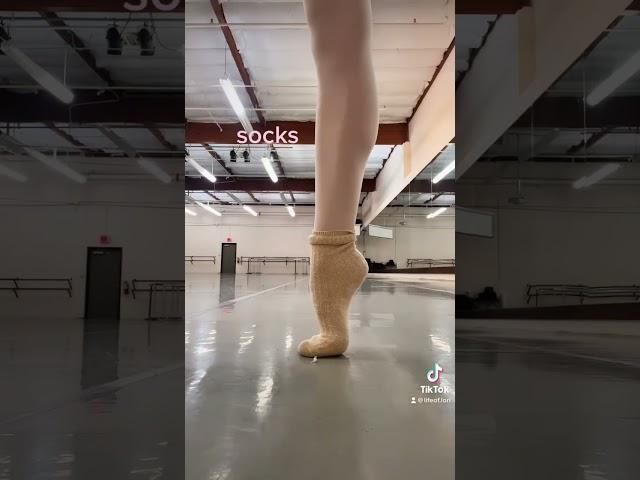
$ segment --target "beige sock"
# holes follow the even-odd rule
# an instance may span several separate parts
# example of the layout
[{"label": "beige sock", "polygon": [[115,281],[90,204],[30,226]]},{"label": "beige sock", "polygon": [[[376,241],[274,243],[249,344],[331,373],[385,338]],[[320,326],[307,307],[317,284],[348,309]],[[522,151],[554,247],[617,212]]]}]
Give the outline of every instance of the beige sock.
[{"label": "beige sock", "polygon": [[312,251],[311,255],[310,286],[315,310],[320,325],[321,333],[301,342],[298,348],[299,354],[306,357],[320,357],[341,355],[348,347],[348,310],[351,299],[366,277],[368,266],[362,254],[355,247],[355,233],[343,231],[334,232],[315,232],[309,237]]}]

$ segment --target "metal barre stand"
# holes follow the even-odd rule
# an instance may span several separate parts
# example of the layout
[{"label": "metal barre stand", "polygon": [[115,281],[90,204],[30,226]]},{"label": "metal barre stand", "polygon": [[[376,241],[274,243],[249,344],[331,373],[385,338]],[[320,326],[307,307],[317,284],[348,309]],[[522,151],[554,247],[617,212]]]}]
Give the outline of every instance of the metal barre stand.
[{"label": "metal barre stand", "polygon": [[[152,309],[154,293],[185,293],[185,284],[184,280],[148,280],[132,279],[132,295],[135,300],[136,296],[136,292],[149,292],[147,320],[155,320],[161,317],[152,317]],[[183,317],[165,317],[169,319],[175,319]]]},{"label": "metal barre stand", "polygon": [[429,268],[436,267],[455,267],[455,259],[407,259],[407,267],[409,268],[415,265],[425,265]]},{"label": "metal barre stand", "polygon": [[531,303],[531,298],[535,298],[535,305],[538,306],[539,297],[548,296],[579,297],[582,305],[585,298],[631,298],[637,302],[640,298],[640,285],[614,286],[601,286],[595,287],[577,284],[528,284],[526,293],[527,297],[527,304]]}]

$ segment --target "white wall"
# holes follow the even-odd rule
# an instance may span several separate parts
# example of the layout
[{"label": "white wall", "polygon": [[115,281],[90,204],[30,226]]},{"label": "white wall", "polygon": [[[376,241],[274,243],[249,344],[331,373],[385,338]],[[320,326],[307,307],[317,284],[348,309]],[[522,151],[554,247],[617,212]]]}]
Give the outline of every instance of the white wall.
[{"label": "white wall", "polygon": [[[527,283],[560,283],[583,284],[594,286],[640,284],[640,271],[638,259],[640,240],[640,200],[638,180],[640,169],[630,165],[620,170],[620,178],[578,191],[571,187],[570,181],[525,181],[523,188],[525,200],[522,205],[512,205],[507,199],[515,195],[514,181],[505,178],[497,185],[489,185],[483,182],[472,185],[464,183],[458,184],[457,197],[460,205],[479,208],[496,214],[496,236],[492,239],[463,235],[457,235],[457,292],[476,294],[485,286],[491,285],[502,295],[504,307],[526,307],[525,291]],[[558,178],[575,179],[598,166],[553,166]],[[561,305],[562,298],[544,298],[539,305]],[[531,176],[541,176],[543,170],[531,171]],[[482,171],[476,166],[469,173]]]},{"label": "white wall", "polygon": [[[185,255],[217,255],[216,264],[203,263],[192,265],[186,264],[186,272],[220,272],[220,245],[229,237],[238,244],[237,256],[310,256],[308,238],[313,228],[313,207],[296,207],[296,218],[289,217],[283,207],[266,207],[255,207],[262,214],[258,217],[252,217],[236,207],[221,207],[224,213],[222,217],[213,216],[198,208],[198,216],[185,218]],[[446,215],[428,221],[423,215],[404,217],[405,225],[400,227],[399,222],[403,220],[401,211],[394,208],[385,210],[373,223],[393,227],[395,239],[382,239],[361,235],[358,240],[358,247],[368,257],[376,261],[395,260],[399,267],[405,267],[407,258],[455,258],[454,216]],[[262,273],[278,272],[283,273],[293,272],[293,266],[273,265],[261,266]],[[238,268],[238,272],[246,272],[246,265]]]},{"label": "white wall", "polygon": [[[424,215],[403,217],[395,208],[387,208],[382,215],[375,219],[373,224],[391,227],[394,232],[393,239],[388,239],[363,235],[358,240],[358,246],[365,256],[377,262],[385,263],[392,258],[399,268],[404,268],[408,258],[418,258],[451,259],[455,258],[455,217],[449,213],[434,219],[427,220]],[[403,221],[406,225],[400,225],[399,221]]]},{"label": "white wall", "polygon": [[[308,237],[312,233],[313,221],[313,209],[309,207],[296,207],[297,217],[291,218],[283,207],[254,207],[262,214],[255,218],[236,206],[216,207],[223,212],[223,217],[217,217],[198,207],[192,208],[198,213],[197,217],[185,217],[185,255],[204,256],[216,256],[216,264],[205,263],[185,264],[185,272],[220,272],[221,244],[229,238],[237,244],[237,257],[246,256],[309,256]],[[263,273],[286,273],[293,272],[293,266],[277,265],[266,265],[260,268]],[[246,265],[237,265],[238,272],[246,272]]]},{"label": "white wall", "polygon": [[[87,247],[100,245],[100,234],[108,234],[112,240],[110,246],[123,248],[122,281],[136,278],[180,279],[184,277],[182,250],[183,201],[184,193],[182,184],[164,185],[154,181],[144,182],[90,182],[85,185],[80,185],[41,170],[26,183],[19,184],[0,177],[0,217],[2,221],[0,277],[71,277],[73,281],[73,296],[70,300],[63,292],[22,292],[17,300],[9,290],[0,292],[0,318],[37,317],[49,316],[79,318],[83,316]],[[121,318],[144,318],[146,314],[146,295],[135,300],[123,294],[121,301]]]}]

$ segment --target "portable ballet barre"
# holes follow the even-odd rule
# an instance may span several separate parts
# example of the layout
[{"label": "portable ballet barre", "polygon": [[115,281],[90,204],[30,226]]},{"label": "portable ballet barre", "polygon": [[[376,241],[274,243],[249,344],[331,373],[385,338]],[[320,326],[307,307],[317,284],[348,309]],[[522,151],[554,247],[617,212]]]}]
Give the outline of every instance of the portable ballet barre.
[{"label": "portable ballet barre", "polygon": [[13,292],[16,298],[19,298],[19,291],[63,291],[67,293],[69,297],[72,297],[72,278],[0,278],[0,290],[11,291]]},{"label": "portable ballet barre", "polygon": [[611,286],[599,286],[595,287],[577,284],[528,284],[526,292],[528,305],[534,297],[536,306],[537,306],[539,297],[549,296],[572,297],[579,297],[581,305],[586,297],[588,299],[595,298],[628,298],[636,301],[640,300],[640,285]]},{"label": "portable ballet barre", "polygon": [[184,300],[185,284],[184,280],[145,280],[133,279],[131,292],[134,299],[136,298],[136,293],[149,292],[147,320],[168,319],[182,319],[184,315]]},{"label": "portable ballet barre", "polygon": [[136,298],[136,293],[140,293],[151,292],[152,290],[159,291],[163,288],[181,287],[184,292],[184,280],[160,280],[152,279],[150,280],[136,279],[131,280],[131,292],[134,299]]},{"label": "portable ballet barre", "polygon": [[428,268],[439,267],[455,267],[455,259],[417,259],[407,259],[407,267],[410,268],[416,266],[424,266]]},{"label": "portable ballet barre", "polygon": [[298,274],[298,264],[307,266],[306,273],[308,273],[308,266],[310,262],[310,257],[239,257],[237,263],[242,264],[247,263],[247,274],[256,273],[260,273],[251,270],[251,265],[264,265],[272,263],[284,263],[285,265],[292,264],[294,265],[294,274]]}]

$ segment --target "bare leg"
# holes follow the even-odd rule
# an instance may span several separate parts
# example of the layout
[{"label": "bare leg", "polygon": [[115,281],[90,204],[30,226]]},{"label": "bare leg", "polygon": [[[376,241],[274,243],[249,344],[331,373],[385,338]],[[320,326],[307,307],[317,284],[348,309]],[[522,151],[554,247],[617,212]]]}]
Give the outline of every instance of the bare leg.
[{"label": "bare leg", "polygon": [[316,203],[314,232],[310,238],[311,248],[311,271],[310,286],[321,333],[300,343],[298,350],[301,355],[310,357],[340,355],[348,347],[348,310],[351,299],[366,277],[367,263],[355,246],[354,227],[366,161],[375,142],[378,121],[376,88],[370,49],[371,35],[371,0],[305,0],[305,7],[312,38],[312,45],[319,83],[318,108],[316,122]]}]

